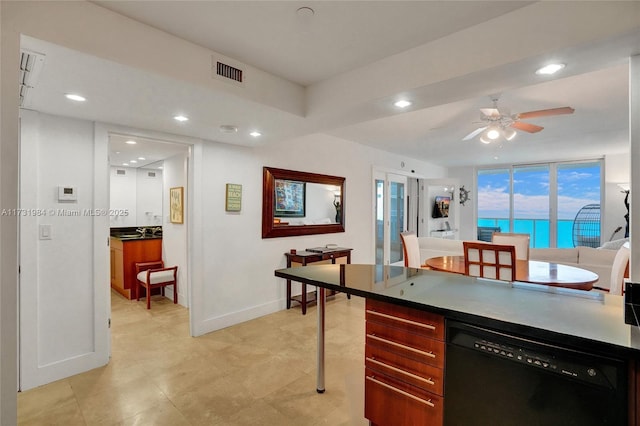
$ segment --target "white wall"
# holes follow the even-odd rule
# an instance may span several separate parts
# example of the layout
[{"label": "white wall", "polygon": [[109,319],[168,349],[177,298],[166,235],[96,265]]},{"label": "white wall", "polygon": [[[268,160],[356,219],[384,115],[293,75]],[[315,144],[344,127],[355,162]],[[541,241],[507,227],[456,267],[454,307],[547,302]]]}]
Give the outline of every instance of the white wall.
[{"label": "white wall", "polygon": [[[18,310],[17,306],[18,290],[17,280],[18,272],[18,215],[0,215],[0,425],[17,425],[17,361],[18,357],[17,332],[17,323]],[[3,209],[17,209],[18,205],[19,142],[18,88],[15,83],[19,75],[19,32],[13,29],[4,9],[4,4],[0,3],[0,51],[2,55],[0,62],[0,193],[0,204]]]},{"label": "white wall", "polygon": [[136,226],[161,226],[163,214],[163,171],[158,169],[154,170],[140,168],[136,170]]},{"label": "white wall", "polygon": [[[128,212],[124,215],[111,215],[110,220],[110,227],[158,226],[162,225],[163,193],[163,183],[162,170],[157,169],[153,170],[120,166],[116,167],[111,166],[110,171],[110,202],[111,210],[118,212]],[[116,173],[118,170],[123,171],[125,175]],[[148,176],[150,171],[156,176]]]},{"label": "white wall", "polygon": [[[107,181],[106,155],[106,139],[96,145],[93,122],[59,117],[30,111],[23,111],[21,133],[21,175],[20,208],[29,213],[20,217],[20,257],[21,267],[20,292],[21,382],[24,390],[106,364],[108,360],[106,349],[107,321],[104,305],[109,281],[107,239],[99,237],[108,230],[108,211],[100,200],[106,200]],[[77,189],[77,201],[58,201],[58,185],[73,186]],[[51,238],[43,239],[40,232],[44,226],[49,228]],[[96,181],[100,186],[96,194]]]},{"label": "white wall", "polygon": [[[110,208],[115,211],[121,211],[129,213],[125,215],[116,215],[110,216],[110,227],[135,227],[137,223],[137,180],[136,169],[127,167],[110,167]],[[118,174],[116,170],[124,170],[125,174]]]},{"label": "white wall", "polygon": [[475,194],[477,193],[475,171],[475,167],[458,167],[448,169],[448,177],[457,179],[460,187],[464,186],[466,190],[469,190],[469,199],[464,206],[459,204],[459,192],[455,194],[455,200],[459,217],[459,238],[463,240],[477,240],[476,227],[476,198]]},{"label": "white wall", "polygon": [[[189,202],[188,179],[187,173],[188,155],[184,154],[175,156],[164,160],[163,169],[163,186],[164,200],[162,208],[164,217],[163,230],[163,260],[166,266],[178,266],[178,303],[184,306],[188,306],[188,261],[189,251],[187,235],[187,230],[189,226],[189,214],[185,209],[184,224],[170,223],[169,205],[169,187],[184,187],[184,205],[188,206]],[[170,285],[165,292],[165,297],[173,298],[173,289]]]},{"label": "white wall", "polygon": [[[331,243],[353,248],[352,263],[374,263],[373,228],[373,206],[372,171],[374,167],[402,170],[403,160],[406,169],[425,176],[442,171],[438,166],[368,148],[358,144],[329,136],[316,134],[263,148],[254,149],[213,143],[203,143],[202,167],[198,169],[202,176],[195,181],[203,185],[194,191],[203,195],[196,203],[196,215],[203,215],[202,228],[194,227],[194,232],[202,236],[202,264],[193,266],[202,276],[202,281],[192,277],[192,314],[195,318],[193,332],[197,335],[282,309],[285,305],[285,282],[273,276],[274,270],[286,266],[284,254],[293,248],[298,249]],[[262,200],[262,168],[265,166],[346,177],[344,210],[346,233],[261,239]],[[224,211],[225,183],[241,184],[243,188],[242,211],[237,214]]]}]

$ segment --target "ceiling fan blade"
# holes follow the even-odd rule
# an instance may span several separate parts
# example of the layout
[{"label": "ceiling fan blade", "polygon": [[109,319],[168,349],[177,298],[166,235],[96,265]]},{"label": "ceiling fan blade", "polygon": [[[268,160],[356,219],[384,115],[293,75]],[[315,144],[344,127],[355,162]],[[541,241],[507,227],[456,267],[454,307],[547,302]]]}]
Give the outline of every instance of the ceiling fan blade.
[{"label": "ceiling fan blade", "polygon": [[575,110],[570,107],[560,107],[556,108],[541,110],[526,112],[517,114],[519,119],[524,119],[555,115],[572,114]]},{"label": "ceiling fan blade", "polygon": [[485,126],[477,129],[470,133],[462,139],[464,141],[469,140],[473,138],[479,134],[487,128],[489,126]]},{"label": "ceiling fan blade", "polygon": [[480,110],[482,113],[483,114],[488,117],[499,117],[500,115],[500,113],[498,109],[496,108],[481,108]]},{"label": "ceiling fan blade", "polygon": [[544,129],[544,127],[524,122],[517,121],[513,123],[512,122],[511,127],[520,130],[530,133],[536,133]]}]

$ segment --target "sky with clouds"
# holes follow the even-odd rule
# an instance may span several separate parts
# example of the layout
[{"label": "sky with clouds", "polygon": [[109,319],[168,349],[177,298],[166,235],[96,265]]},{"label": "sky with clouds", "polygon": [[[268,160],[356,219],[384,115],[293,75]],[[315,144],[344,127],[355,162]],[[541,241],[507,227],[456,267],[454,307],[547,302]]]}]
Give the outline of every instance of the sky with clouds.
[{"label": "sky with clouds", "polygon": [[[564,164],[558,165],[557,177],[558,197],[558,219],[573,220],[580,209],[587,204],[600,204],[600,188],[601,184],[599,163],[586,163],[581,165],[573,164]],[[533,167],[514,168],[514,217],[524,219],[548,219],[549,213],[549,172],[547,166],[531,166]],[[509,169],[493,172],[481,171],[478,176],[478,218],[509,218]]]}]

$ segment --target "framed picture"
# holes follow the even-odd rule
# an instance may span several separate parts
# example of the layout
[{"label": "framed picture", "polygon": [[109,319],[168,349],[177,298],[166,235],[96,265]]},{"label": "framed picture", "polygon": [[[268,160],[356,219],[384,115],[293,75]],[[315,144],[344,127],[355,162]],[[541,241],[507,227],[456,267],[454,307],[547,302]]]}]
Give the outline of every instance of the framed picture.
[{"label": "framed picture", "polygon": [[183,203],[183,187],[175,187],[170,189],[170,223],[176,223],[181,224],[184,222],[183,217],[184,212]]},{"label": "framed picture", "polygon": [[242,185],[238,184],[231,184],[226,184],[226,189],[225,210],[229,212],[237,212],[241,211],[242,191]]},{"label": "framed picture", "polygon": [[300,181],[284,180],[276,179],[275,184],[274,217],[305,217],[306,189],[306,183]]}]

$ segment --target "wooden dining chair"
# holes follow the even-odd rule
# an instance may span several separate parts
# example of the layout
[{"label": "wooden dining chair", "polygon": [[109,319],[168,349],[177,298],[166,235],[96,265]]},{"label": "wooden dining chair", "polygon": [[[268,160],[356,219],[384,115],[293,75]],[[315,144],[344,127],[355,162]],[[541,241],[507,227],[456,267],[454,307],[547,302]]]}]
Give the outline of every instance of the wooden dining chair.
[{"label": "wooden dining chair", "polygon": [[178,299],[177,294],[177,266],[165,267],[163,261],[154,261],[152,262],[135,263],[136,275],[137,280],[136,287],[136,300],[139,301],[140,297],[140,291],[143,286],[146,290],[146,295],[147,309],[150,309],[150,301],[151,293],[154,288],[160,288],[164,297],[164,288],[169,285],[173,285],[173,294],[174,304],[177,304]]},{"label": "wooden dining chair", "polygon": [[404,267],[421,268],[422,266],[419,244],[417,236],[414,232],[409,232],[408,231],[400,233],[403,248],[404,260]]},{"label": "wooden dining chair", "polygon": [[496,244],[507,245],[511,245],[515,246],[516,259],[521,260],[529,260],[530,235],[523,233],[508,233],[496,232],[492,234],[492,243]]},{"label": "wooden dining chair", "polygon": [[465,269],[465,275],[509,281],[516,281],[516,264],[515,247],[512,245],[500,245],[496,244],[471,241],[463,241]]}]

